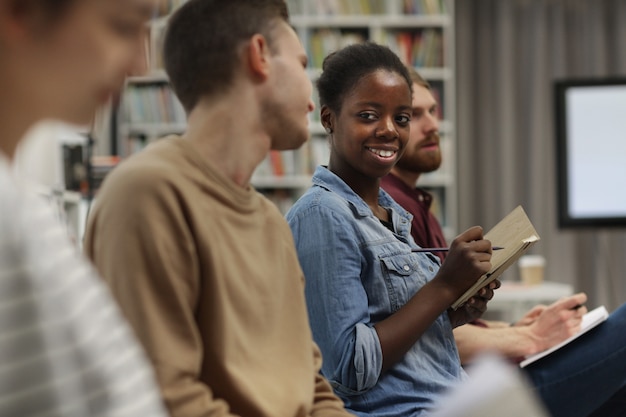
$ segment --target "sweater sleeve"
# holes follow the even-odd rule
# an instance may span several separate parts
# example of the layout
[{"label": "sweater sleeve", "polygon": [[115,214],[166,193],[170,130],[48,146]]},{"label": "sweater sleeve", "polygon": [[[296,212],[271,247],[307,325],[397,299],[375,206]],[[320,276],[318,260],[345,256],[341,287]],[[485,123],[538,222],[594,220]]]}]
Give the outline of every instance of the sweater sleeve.
[{"label": "sweater sleeve", "polygon": [[203,352],[202,339],[194,317],[198,301],[199,269],[192,231],[185,219],[184,209],[178,200],[175,188],[162,178],[155,180],[155,173],[147,170],[117,181],[100,190],[97,201],[86,231],[85,249],[107,282],[153,363],[163,398],[172,416],[230,416],[229,408],[225,401],[215,398],[210,387],[200,381]]},{"label": "sweater sleeve", "polygon": [[318,347],[314,342],[314,350],[313,355],[315,363],[316,374],[315,375],[315,395],[313,408],[311,413],[312,417],[330,417],[334,416],[341,417],[352,416],[345,408],[342,400],[334,394],[333,390],[327,379],[319,372],[322,364],[322,356]]}]

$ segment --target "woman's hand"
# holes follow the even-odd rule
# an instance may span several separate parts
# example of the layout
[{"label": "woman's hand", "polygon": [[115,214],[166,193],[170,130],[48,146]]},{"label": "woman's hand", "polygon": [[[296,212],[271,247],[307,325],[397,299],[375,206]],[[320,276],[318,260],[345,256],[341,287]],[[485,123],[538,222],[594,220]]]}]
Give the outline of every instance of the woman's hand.
[{"label": "woman's hand", "polygon": [[453,328],[467,323],[481,317],[487,309],[487,302],[493,298],[495,290],[499,288],[501,284],[499,280],[494,280],[486,286],[482,288],[464,304],[456,310],[450,309],[448,312]]},{"label": "woman's hand", "polygon": [[[491,242],[483,238],[483,231],[481,227],[474,226],[461,234],[454,239],[450,246],[450,250],[439,271],[433,280],[436,284],[446,289],[445,294],[453,298],[450,303],[454,302],[458,298],[482,276],[490,270],[492,266],[490,261],[492,250]],[[493,288],[487,287],[479,298],[492,297]],[[470,307],[481,308],[482,299],[476,299]]]}]

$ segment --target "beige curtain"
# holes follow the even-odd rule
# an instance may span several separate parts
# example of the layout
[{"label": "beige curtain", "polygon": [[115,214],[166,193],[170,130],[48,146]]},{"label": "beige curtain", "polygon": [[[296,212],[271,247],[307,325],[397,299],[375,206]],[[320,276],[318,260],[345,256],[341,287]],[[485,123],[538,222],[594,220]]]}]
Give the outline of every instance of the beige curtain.
[{"label": "beige curtain", "polygon": [[[571,284],[578,290],[588,292],[590,308],[603,303],[611,310],[626,301],[626,229],[559,230],[557,226],[555,146],[552,82],[555,78],[626,75],[626,0],[456,0],[456,71],[459,208],[459,224],[461,229],[480,223],[488,228],[517,205],[522,204],[543,239],[530,251],[547,256],[547,279]],[[517,269],[511,268],[503,278],[517,278]],[[614,190],[623,194],[626,190]]]}]

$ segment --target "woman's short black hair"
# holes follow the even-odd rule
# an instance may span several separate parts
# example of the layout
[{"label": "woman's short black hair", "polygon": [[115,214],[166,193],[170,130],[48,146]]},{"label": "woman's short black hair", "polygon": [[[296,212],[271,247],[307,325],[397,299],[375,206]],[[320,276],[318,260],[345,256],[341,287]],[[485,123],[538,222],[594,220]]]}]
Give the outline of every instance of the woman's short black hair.
[{"label": "woman's short black hair", "polygon": [[397,55],[387,47],[371,42],[350,45],[328,55],[323,62],[323,71],[316,84],[319,94],[320,106],[326,106],[335,113],[340,113],[341,105],[346,95],[363,77],[381,69],[400,74],[406,81],[412,91],[412,81],[406,67]]}]

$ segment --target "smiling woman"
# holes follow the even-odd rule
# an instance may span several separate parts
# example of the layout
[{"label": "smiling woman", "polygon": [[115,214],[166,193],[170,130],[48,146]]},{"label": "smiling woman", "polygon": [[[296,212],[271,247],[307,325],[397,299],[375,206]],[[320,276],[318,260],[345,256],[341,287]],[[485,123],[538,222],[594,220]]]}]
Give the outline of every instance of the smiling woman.
[{"label": "smiling woman", "polygon": [[[332,152],[329,163],[329,170],[342,170],[342,176],[348,184],[361,181],[363,177],[369,177],[374,181],[383,176],[392,168],[403,151],[408,140],[411,109],[410,105],[411,95],[405,79],[399,74],[382,68],[362,77],[357,87],[346,94],[339,112],[335,112],[328,106],[321,106],[321,121],[335,132],[330,138]],[[355,152],[360,148],[362,152]]]},{"label": "smiling woman", "polygon": [[410,235],[410,216],[379,187],[381,178],[388,174],[407,146],[412,111],[411,80],[404,65],[388,48],[372,43],[349,46],[327,57],[318,84],[321,121],[329,133],[330,158],[328,167],[318,166],[313,177],[313,185],[295,204],[287,215],[306,280],[305,292],[313,334],[324,355],[322,370],[350,411],[363,416],[420,416],[434,404],[436,396],[464,376],[452,334],[452,327],[479,316],[493,294],[493,288],[488,288],[464,307],[450,314],[446,312],[453,300],[490,268],[491,244],[482,238],[482,230],[479,226],[467,230],[452,243],[448,261],[441,267],[438,257],[413,251],[417,246]]}]

